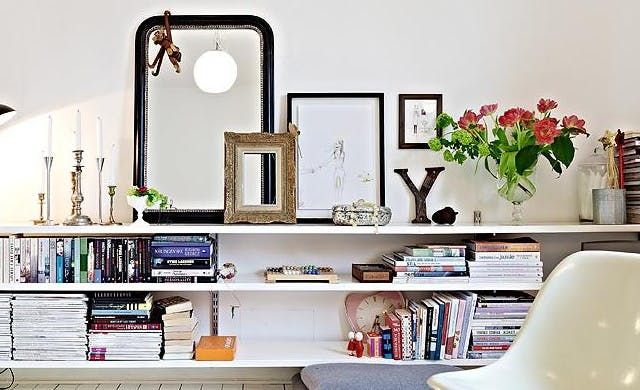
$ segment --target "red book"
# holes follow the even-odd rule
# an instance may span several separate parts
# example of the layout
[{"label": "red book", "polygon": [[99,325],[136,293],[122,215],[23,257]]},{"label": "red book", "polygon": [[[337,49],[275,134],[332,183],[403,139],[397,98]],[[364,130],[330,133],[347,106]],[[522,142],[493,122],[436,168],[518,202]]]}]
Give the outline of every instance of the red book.
[{"label": "red book", "polygon": [[105,361],[106,359],[106,355],[104,354],[90,354],[89,359],[91,361]]},{"label": "red book", "polygon": [[401,327],[401,323],[399,318],[393,313],[385,313],[385,324],[391,329],[392,341],[392,356],[394,360],[402,360],[402,346]]},{"label": "red book", "polygon": [[508,344],[500,344],[496,345],[480,345],[472,346],[472,351],[505,351],[509,349],[510,345]]},{"label": "red book", "polygon": [[152,323],[140,324],[130,323],[132,324],[124,323],[93,323],[89,326],[91,330],[101,330],[105,331],[114,330],[161,330],[162,328],[161,323]]},{"label": "red book", "polygon": [[446,354],[446,350],[448,337],[448,330],[450,310],[450,302],[447,300],[442,300],[445,308],[444,313],[442,329],[441,350],[441,356],[445,356],[443,355]]}]

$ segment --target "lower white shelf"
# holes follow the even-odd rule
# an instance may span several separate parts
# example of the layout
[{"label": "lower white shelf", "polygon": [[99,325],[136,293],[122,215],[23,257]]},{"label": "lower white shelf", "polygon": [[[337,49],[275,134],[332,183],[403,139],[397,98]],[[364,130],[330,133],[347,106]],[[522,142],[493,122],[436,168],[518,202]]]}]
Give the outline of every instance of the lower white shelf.
[{"label": "lower white shelf", "polygon": [[359,358],[349,356],[345,353],[347,341],[312,342],[294,341],[239,341],[237,346],[236,359],[232,361],[205,361],[183,360],[135,361],[0,361],[0,368],[30,369],[71,368],[85,369],[116,368],[122,369],[129,368],[133,369],[140,368],[266,368],[303,367],[314,364],[331,363],[367,363],[390,364],[440,364],[471,367],[483,366],[495,361],[482,359],[423,360],[399,361],[388,359],[363,357]]},{"label": "lower white shelf", "polygon": [[361,283],[353,280],[351,275],[340,275],[339,283],[265,283],[263,277],[256,275],[239,276],[235,281],[214,283],[107,283],[103,284],[99,283],[38,283],[0,284],[0,291],[15,292],[35,291],[40,292],[63,292],[78,291],[82,292],[103,291],[241,291],[462,291],[533,291],[541,289],[542,283],[510,282],[476,283],[472,281],[468,283],[453,282],[437,283]]}]

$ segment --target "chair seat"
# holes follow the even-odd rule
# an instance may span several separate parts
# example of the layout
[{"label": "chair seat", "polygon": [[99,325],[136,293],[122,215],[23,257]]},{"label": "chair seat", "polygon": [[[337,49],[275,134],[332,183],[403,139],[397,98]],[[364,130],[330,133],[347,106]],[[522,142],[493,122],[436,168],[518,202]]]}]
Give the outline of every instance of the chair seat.
[{"label": "chair seat", "polygon": [[300,375],[303,383],[310,390],[373,390],[377,389],[392,390],[409,390],[416,389],[423,390],[427,388],[427,379],[435,374],[462,370],[459,368],[447,365],[431,364],[408,365],[374,364],[346,363],[333,363],[313,365],[303,368]]}]

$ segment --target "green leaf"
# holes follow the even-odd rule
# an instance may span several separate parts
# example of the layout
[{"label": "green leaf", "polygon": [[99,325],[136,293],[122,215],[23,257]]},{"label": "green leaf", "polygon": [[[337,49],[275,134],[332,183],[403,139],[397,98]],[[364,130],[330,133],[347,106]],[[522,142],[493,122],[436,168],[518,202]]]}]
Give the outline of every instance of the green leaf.
[{"label": "green leaf", "polygon": [[535,145],[531,145],[525,147],[518,151],[515,157],[515,163],[516,169],[518,174],[521,175],[528,169],[535,165],[537,161],[538,155],[540,150],[539,146]]},{"label": "green leaf", "polygon": [[508,145],[509,143],[505,132],[503,128],[497,128],[495,129],[494,130],[494,134],[498,139],[501,145]]},{"label": "green leaf", "polygon": [[499,167],[499,177],[508,177],[512,176],[516,171],[516,167],[515,160],[516,152],[506,152],[502,154]]},{"label": "green leaf", "polygon": [[569,137],[563,135],[555,138],[554,143],[550,145],[552,151],[557,160],[561,162],[565,167],[569,166],[573,159],[575,154],[575,150],[571,141]]},{"label": "green leaf", "polygon": [[549,151],[546,151],[541,154],[545,157],[546,157],[550,164],[553,170],[559,174],[563,173],[562,172],[562,167],[560,163],[553,157]]}]

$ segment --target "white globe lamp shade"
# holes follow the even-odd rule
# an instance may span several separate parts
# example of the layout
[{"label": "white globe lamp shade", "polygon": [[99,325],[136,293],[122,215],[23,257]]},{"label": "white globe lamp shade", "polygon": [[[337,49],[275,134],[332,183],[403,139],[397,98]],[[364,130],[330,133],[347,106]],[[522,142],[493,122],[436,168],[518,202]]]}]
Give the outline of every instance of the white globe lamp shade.
[{"label": "white globe lamp shade", "polygon": [[221,50],[206,51],[199,57],[194,66],[194,79],[197,86],[203,91],[209,93],[222,93],[227,91],[232,87],[236,80],[237,76],[237,65],[233,57],[226,52]]}]

